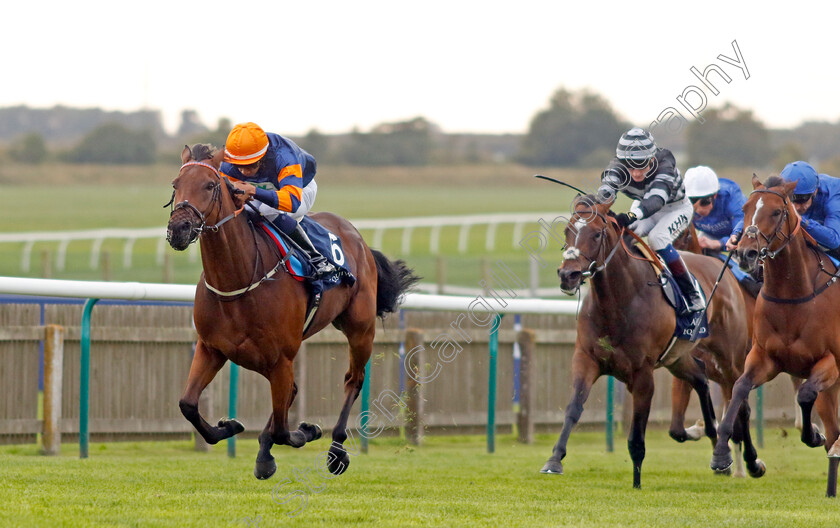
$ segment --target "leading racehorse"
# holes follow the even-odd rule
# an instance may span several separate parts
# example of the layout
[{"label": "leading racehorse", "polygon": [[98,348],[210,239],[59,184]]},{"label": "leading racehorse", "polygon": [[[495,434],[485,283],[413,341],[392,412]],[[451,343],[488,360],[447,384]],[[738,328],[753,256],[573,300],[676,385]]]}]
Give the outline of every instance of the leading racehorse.
[{"label": "leading racehorse", "polygon": [[219,172],[224,150],[214,151],[208,144],[183,149],[181,170],[173,183],[173,208],[168,225],[167,238],[174,249],[183,250],[199,237],[203,270],[196,292],[194,311],[195,327],[199,335],[186,387],[180,402],[181,411],[207,442],[213,444],[243,431],[244,427],[236,420],[221,420],[216,427],[208,424],[198,412],[199,396],[227,360],[259,373],[270,381],[273,413],[260,436],[254,475],[261,479],[269,478],[277,468],[270,451],[273,443],[299,447],[322,436],[320,427],[302,422],[297,430],[289,430],[288,412],[297,392],[293,371],[293,361],[303,340],[331,324],[347,335],[350,351],[350,366],[345,378],[345,396],[338,420],[333,430],[328,465],[331,473],[340,474],[348,467],[349,457],[343,447],[350,410],[364,383],[366,364],[372,352],[376,318],[395,311],[400,298],[418,279],[402,261],[393,262],[366,245],[358,231],[347,221],[333,214],[319,213],[311,216],[341,240],[347,267],[358,280],[351,286],[345,283],[324,292],[318,309],[304,333],[309,293],[304,285],[286,272],[277,247],[253,225],[247,214],[239,214],[244,208],[243,198]]},{"label": "leading racehorse", "polygon": [[[736,281],[731,274],[725,275],[708,309],[709,337],[696,342],[679,340],[669,348],[676,325],[675,311],[665,300],[652,265],[622,249],[623,230],[610,215],[610,204],[598,204],[592,195],[575,200],[574,212],[566,228],[566,249],[562,266],[558,269],[562,290],[575,293],[586,277],[591,277],[591,287],[579,314],[575,350],[572,361],[573,397],[567,407],[562,431],[552,455],[540,472],[562,474],[567,441],[572,429],[579,419],[593,383],[602,375],[611,375],[625,383],[633,397],[633,416],[627,445],[633,464],[633,486],[641,487],[641,467],[645,454],[645,434],[654,388],[654,369],[663,365],[677,377],[687,381],[699,393],[706,434],[712,440],[716,439],[715,422],[707,378],[702,365],[691,356],[692,349],[702,344],[717,361],[728,362],[746,347],[747,331],[742,298]],[[720,260],[699,255],[682,254],[708,296],[720,270]],[[744,452],[750,472],[763,473],[763,465],[753,450]],[[739,415],[741,428],[748,429],[749,408],[745,405]]]},{"label": "leading racehorse", "polygon": [[[764,284],[756,304],[752,347],[747,356],[744,372],[734,386],[732,404],[721,424],[711,466],[716,471],[725,470],[732,462],[727,442],[732,433],[735,405],[747,399],[750,390],[770,381],[782,372],[806,379],[797,392],[797,398],[804,420],[801,435],[801,441],[811,448],[825,445],[829,458],[828,496],[836,496],[837,467],[840,462],[840,431],[837,417],[840,388],[840,334],[837,330],[840,325],[840,286],[834,286],[840,273],[827,256],[819,250],[801,227],[800,219],[790,198],[797,182],[787,183],[777,176],[769,178],[763,185],[755,176],[752,181],[754,189],[744,206],[745,228],[737,249],[742,268],[751,269],[763,260]],[[825,436],[809,421],[814,405],[825,427]]]}]

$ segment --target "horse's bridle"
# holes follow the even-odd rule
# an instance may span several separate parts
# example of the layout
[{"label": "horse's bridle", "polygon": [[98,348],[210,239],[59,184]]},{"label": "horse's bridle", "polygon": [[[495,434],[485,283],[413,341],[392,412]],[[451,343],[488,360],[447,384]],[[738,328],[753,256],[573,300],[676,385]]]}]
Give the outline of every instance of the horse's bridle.
[{"label": "horse's bridle", "polygon": [[[587,255],[583,255],[577,247],[566,249],[563,254],[564,260],[582,257],[586,258],[590,263],[586,270],[582,271],[582,279],[581,283],[590,277],[605,269],[621,244],[616,243],[601,265],[597,265],[597,257],[593,259]],[[606,251],[605,239],[607,239],[606,233],[611,223],[617,223],[614,218],[610,218],[596,211],[588,210],[581,210],[574,213],[572,219],[576,216],[581,220],[581,213],[589,215],[595,215],[604,221],[604,227],[600,230],[601,238],[599,245],[598,256],[602,256]],[[573,226],[571,218],[569,224]]]},{"label": "horse's bridle", "polygon": [[[186,200],[178,203],[173,206],[175,195],[174,189],[169,202],[162,207],[171,207],[170,217],[176,211],[180,209],[187,209],[194,213],[198,218],[200,222],[197,226],[192,226],[191,231],[195,234],[191,239],[190,243],[194,242],[202,235],[205,230],[212,232],[217,232],[222,225],[237,216],[244,210],[244,206],[223,218],[221,221],[211,225],[207,225],[205,214]],[[211,199],[211,203],[221,209],[222,205],[221,200],[221,184],[223,179],[218,169],[207,163],[196,161],[190,161],[183,164],[179,170],[179,174],[186,167],[196,165],[211,169],[216,176],[218,180],[213,189]],[[167,241],[169,241],[171,236],[171,232],[167,230]],[[224,179],[227,185],[231,185],[228,179]]]},{"label": "horse's bridle", "polygon": [[[795,228],[787,235],[781,233],[782,226],[787,222],[790,217],[788,200],[786,195],[770,189],[756,189],[750,194],[761,193],[766,193],[773,194],[783,199],[784,211],[776,225],[772,234],[768,236],[763,233],[758,229],[757,225],[753,224],[744,229],[743,235],[749,238],[756,239],[759,244],[759,254],[758,259],[763,262],[767,258],[773,259],[789,244],[800,228],[800,224],[797,222]],[[782,245],[776,249],[771,251],[770,247],[776,239],[783,240]],[[761,243],[758,238],[758,234],[764,239],[765,245],[761,248]]]}]

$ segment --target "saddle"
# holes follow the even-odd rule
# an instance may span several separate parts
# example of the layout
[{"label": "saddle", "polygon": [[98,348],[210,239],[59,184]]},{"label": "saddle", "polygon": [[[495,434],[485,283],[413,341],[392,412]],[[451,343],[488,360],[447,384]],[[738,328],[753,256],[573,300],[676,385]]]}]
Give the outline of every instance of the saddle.
[{"label": "saddle", "polygon": [[[688,304],[669,269],[658,255],[635,233],[629,232],[636,242],[632,247],[632,251],[638,252],[638,258],[647,261],[655,271],[657,282],[650,285],[657,284],[661,289],[664,297],[670,306],[674,309],[676,317],[676,325],[673,338],[694,341],[709,336],[707,315],[705,310],[701,312],[689,312]],[[690,273],[692,281],[704,297],[704,302],[707,300],[694,275]]]},{"label": "saddle", "polygon": [[[336,271],[325,277],[313,280],[314,272],[307,255],[289,236],[278,229],[275,225],[257,216],[256,225],[277,246],[286,270],[293,278],[306,284],[309,294],[307,304],[306,318],[303,332],[306,333],[319,307],[322,293],[340,284],[355,285],[356,279],[350,270],[346,268],[340,239],[335,235],[309,217],[302,218],[300,223],[320,253],[326,257],[335,267]],[[336,255],[341,255],[341,262],[337,262]],[[324,248],[326,240],[330,245]]]}]

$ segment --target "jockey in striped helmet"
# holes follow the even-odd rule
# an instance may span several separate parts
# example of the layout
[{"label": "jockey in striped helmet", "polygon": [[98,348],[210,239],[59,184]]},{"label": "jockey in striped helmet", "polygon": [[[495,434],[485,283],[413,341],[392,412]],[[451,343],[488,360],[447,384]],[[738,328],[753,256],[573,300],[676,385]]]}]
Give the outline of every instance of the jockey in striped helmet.
[{"label": "jockey in striped helmet", "polygon": [[602,173],[598,196],[603,203],[612,202],[619,191],[634,200],[629,212],[616,215],[616,219],[621,227],[628,227],[641,237],[647,235],[649,244],[664,260],[689,303],[690,311],[702,311],[705,306],[701,293],[690,276],[683,260],[671,244],[687,227],[693,214],[693,208],[686,195],[683,179],[677,167],[673,154],[667,149],[657,147],[652,135],[642,128],[634,127],[621,136],[616,149],[616,156]]},{"label": "jockey in striped helmet", "polygon": [[314,203],[317,191],[317,185],[314,179],[316,171],[316,159],[291,140],[274,133],[267,133],[254,122],[239,123],[229,132],[225,147],[225,161],[221,166],[221,172],[240,190],[249,198],[253,198],[256,211],[285,233],[306,252],[315,270],[315,278],[321,278],[334,272],[335,268],[324,256],[319,253],[299,223],[300,219],[309,211]]}]

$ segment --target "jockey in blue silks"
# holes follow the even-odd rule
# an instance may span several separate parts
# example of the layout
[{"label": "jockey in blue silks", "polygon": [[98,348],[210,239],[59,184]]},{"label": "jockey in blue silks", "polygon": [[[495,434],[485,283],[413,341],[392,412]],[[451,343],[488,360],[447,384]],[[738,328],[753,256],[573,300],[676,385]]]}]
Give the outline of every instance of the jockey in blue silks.
[{"label": "jockey in blue silks", "polygon": [[[734,181],[724,178],[719,178],[713,170],[705,165],[687,169],[685,177],[686,192],[692,204],[694,211],[692,222],[698,233],[698,242],[706,254],[726,260],[722,253],[726,248],[726,243],[733,235],[743,229],[743,206],[746,199],[741,189]],[[741,270],[734,262],[730,261],[730,268],[738,280],[753,296],[757,295],[761,285],[752,277]]]},{"label": "jockey in blue silks", "polygon": [[649,245],[665,262],[688,303],[690,312],[704,311],[705,303],[699,288],[692,279],[686,265],[672,243],[688,226],[692,212],[691,205],[685,193],[684,182],[671,151],[657,146],[652,135],[646,130],[636,127],[622,134],[616,149],[616,156],[602,173],[601,182],[597,195],[601,203],[612,203],[618,190],[634,200],[629,212],[615,215],[616,222],[622,227],[628,227],[639,236],[647,236]]},{"label": "jockey in blue silks", "polygon": [[827,254],[835,259],[840,259],[840,179],[823,174],[819,174],[811,165],[803,161],[797,161],[787,165],[781,173],[781,177],[788,182],[797,182],[792,199],[797,212],[801,217],[801,225],[816,241]]}]

